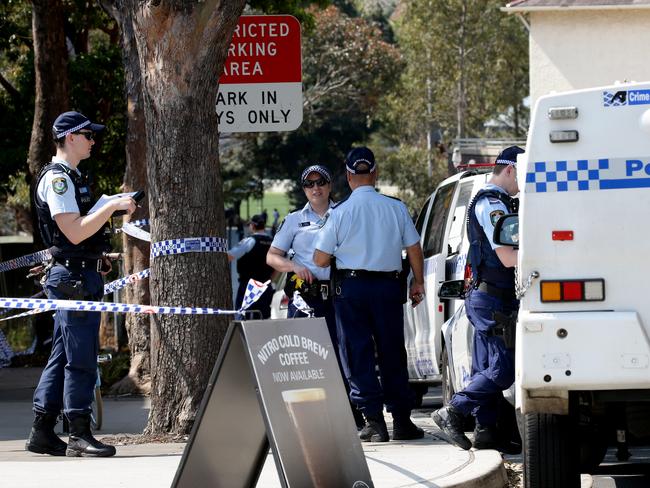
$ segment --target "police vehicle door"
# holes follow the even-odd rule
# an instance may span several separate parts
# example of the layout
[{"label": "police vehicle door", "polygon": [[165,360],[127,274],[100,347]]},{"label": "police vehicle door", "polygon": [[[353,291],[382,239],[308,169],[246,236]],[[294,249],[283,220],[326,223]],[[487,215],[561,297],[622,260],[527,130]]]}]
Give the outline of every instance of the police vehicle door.
[{"label": "police vehicle door", "polygon": [[437,189],[427,221],[422,241],[424,257],[424,273],[426,294],[425,299],[425,306],[419,305],[414,312],[414,325],[416,330],[415,343],[418,373],[421,377],[439,375],[440,330],[445,318],[444,306],[438,297],[438,290],[441,282],[445,280],[445,264],[448,254],[447,239],[450,223],[449,214],[457,186],[457,181],[452,181]]},{"label": "police vehicle door", "polygon": [[[407,352],[407,360],[410,379],[424,379],[424,376],[421,375],[417,366],[418,357],[415,341],[416,336],[415,313],[421,309],[426,313],[425,307],[423,305],[413,308],[408,297],[409,292],[407,287],[404,308],[404,328],[405,348]],[[429,214],[432,200],[431,195],[426,201],[419,213],[415,223],[415,227],[420,237],[420,242],[422,242],[423,231],[425,223]],[[413,274],[411,269],[408,278],[408,284],[412,280]],[[406,259],[406,251],[403,249],[403,259]]]}]

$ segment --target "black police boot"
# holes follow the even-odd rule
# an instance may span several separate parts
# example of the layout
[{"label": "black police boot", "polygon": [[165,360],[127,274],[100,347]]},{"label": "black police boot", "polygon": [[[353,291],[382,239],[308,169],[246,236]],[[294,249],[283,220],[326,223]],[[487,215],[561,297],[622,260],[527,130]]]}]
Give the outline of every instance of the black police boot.
[{"label": "black police boot", "polygon": [[412,440],[424,438],[424,431],[412,422],[409,415],[393,415],[393,431],[392,440]]},{"label": "black police boot", "polygon": [[473,447],[477,449],[494,449],[506,454],[516,455],[521,453],[522,449],[522,445],[511,441],[502,439],[496,427],[497,426],[483,426],[477,423],[474,433],[474,440]]},{"label": "black police boot", "polygon": [[56,435],[54,428],[58,420],[58,415],[46,413],[44,414],[37,413],[28,439],[24,448],[28,451],[41,454],[48,454],[54,456],[64,456],[66,452],[67,444]]},{"label": "black police boot", "polygon": [[357,431],[361,431],[366,425],[365,419],[362,412],[352,403],[350,403]]},{"label": "black police boot", "polygon": [[362,442],[389,442],[389,437],[387,427],[383,415],[381,413],[374,415],[366,415],[367,423],[361,430],[358,435]]},{"label": "black police boot", "polygon": [[447,436],[452,443],[465,450],[469,450],[472,446],[471,442],[464,433],[463,426],[464,419],[461,414],[454,409],[451,405],[449,405],[433,412],[431,416],[434,421]]},{"label": "black police boot", "polygon": [[104,444],[93,437],[90,428],[90,415],[86,416],[77,416],[69,420],[70,426],[70,435],[67,449],[65,453],[67,457],[77,457],[81,456],[96,457],[109,457],[116,454],[116,450],[114,446]]}]

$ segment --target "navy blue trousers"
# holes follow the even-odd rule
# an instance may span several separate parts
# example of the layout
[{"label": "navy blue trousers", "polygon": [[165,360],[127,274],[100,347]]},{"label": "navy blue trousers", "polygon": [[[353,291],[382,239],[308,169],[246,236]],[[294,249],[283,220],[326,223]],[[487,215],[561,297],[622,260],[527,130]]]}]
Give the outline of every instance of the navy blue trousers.
[{"label": "navy blue trousers", "polygon": [[[404,343],[403,308],[400,281],[393,279],[345,278],[340,285],[340,293],[334,296],[334,305],[342,366],[350,387],[350,399],[365,415],[375,415],[382,412],[384,403],[388,411],[396,415],[410,415],[413,404],[413,395],[409,387],[406,354]],[[376,365],[378,365],[381,382],[377,379]]]},{"label": "navy blue trousers", "polygon": [[474,328],[474,343],[472,373],[469,385],[463,390],[452,397],[450,403],[453,407],[464,415],[474,415],[478,423],[483,426],[495,425],[498,417],[499,406],[502,396],[502,391],[508,389],[514,381],[514,350],[506,349],[503,339],[498,336],[489,336],[487,332],[496,325],[493,316],[494,311],[500,311],[508,315],[518,309],[518,300],[512,300],[504,301],[479,290],[472,290],[465,301],[467,317]]},{"label": "navy blue trousers", "polygon": [[[97,378],[97,362],[99,329],[101,314],[97,312],[60,311],[56,311],[52,342],[52,351],[34,394],[33,408],[35,413],[45,413],[58,414],[62,409],[68,418],[90,414],[94,390]],[[48,299],[69,299],[69,296],[56,288],[59,283],[73,283],[80,280],[84,282],[85,300],[99,300],[103,295],[103,281],[99,273],[92,271],[72,272],[60,265],[56,265],[49,270],[44,287]]]}]

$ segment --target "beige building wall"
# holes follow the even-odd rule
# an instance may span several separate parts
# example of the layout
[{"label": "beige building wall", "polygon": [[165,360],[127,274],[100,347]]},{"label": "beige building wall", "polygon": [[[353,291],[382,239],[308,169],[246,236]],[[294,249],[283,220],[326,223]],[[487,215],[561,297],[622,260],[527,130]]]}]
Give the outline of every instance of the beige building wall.
[{"label": "beige building wall", "polygon": [[623,10],[587,10],[555,12],[531,12],[529,17],[530,25],[530,80],[531,106],[541,96],[553,91],[562,91],[610,84],[616,81],[650,81],[650,9],[627,9]]}]

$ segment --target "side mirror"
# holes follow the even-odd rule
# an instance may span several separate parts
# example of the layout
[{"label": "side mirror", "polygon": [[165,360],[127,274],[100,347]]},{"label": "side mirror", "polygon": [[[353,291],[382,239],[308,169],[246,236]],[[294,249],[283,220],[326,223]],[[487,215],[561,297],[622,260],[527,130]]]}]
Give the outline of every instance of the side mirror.
[{"label": "side mirror", "polygon": [[442,299],[465,299],[465,280],[451,280],[442,282],[438,292],[438,297]]},{"label": "side mirror", "polygon": [[496,223],[493,238],[494,243],[507,246],[518,247],[519,245],[519,219],[518,214],[508,214],[501,217]]}]

